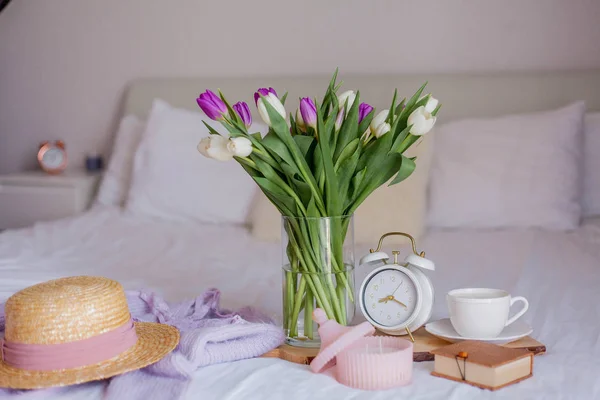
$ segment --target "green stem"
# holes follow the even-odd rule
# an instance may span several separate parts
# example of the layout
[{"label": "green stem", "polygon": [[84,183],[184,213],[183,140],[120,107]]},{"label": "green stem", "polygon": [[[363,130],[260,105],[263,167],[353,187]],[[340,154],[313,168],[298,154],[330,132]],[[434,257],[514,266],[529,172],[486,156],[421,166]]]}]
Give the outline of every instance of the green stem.
[{"label": "green stem", "polygon": [[286,271],[285,274],[286,288],[286,292],[284,302],[284,308],[285,314],[283,319],[284,321],[284,329],[291,329],[293,325],[293,319],[292,319],[294,300],[294,273],[291,271]]},{"label": "green stem", "polygon": [[301,305],[302,305],[302,298],[306,288],[306,281],[304,275],[300,274],[300,282],[294,300],[294,306],[293,311],[291,314],[290,337],[298,337],[297,323]]},{"label": "green stem", "polygon": [[312,340],[313,338],[313,319],[312,321],[313,305],[314,299],[311,291],[307,289],[305,297],[304,318],[304,335]]},{"label": "green stem", "polygon": [[[335,316],[331,305],[322,287],[320,282],[316,276],[315,277],[308,275],[307,277],[309,286],[316,297],[320,307],[324,309],[329,318],[334,318]],[[299,261],[299,265],[304,267],[304,272],[316,272],[316,270],[307,262],[295,237],[293,229],[287,229],[292,225],[290,224],[286,229],[288,233],[288,237],[292,244],[293,249]],[[291,220],[287,220],[293,224],[295,221]]]},{"label": "green stem", "polygon": [[305,259],[309,261],[307,264],[311,272],[316,273],[317,275],[315,281],[319,283],[318,287],[322,286],[318,275],[322,275],[328,290],[324,292],[329,294],[329,299],[333,308],[333,317],[341,323],[345,318],[341,316],[342,314],[340,307],[339,302],[331,276],[331,271],[324,271],[323,268],[318,268],[320,259],[314,251],[319,251],[320,247],[319,245],[311,247],[310,239],[305,236],[300,230],[297,231],[299,238],[302,242],[303,248],[307,249],[308,257]]}]

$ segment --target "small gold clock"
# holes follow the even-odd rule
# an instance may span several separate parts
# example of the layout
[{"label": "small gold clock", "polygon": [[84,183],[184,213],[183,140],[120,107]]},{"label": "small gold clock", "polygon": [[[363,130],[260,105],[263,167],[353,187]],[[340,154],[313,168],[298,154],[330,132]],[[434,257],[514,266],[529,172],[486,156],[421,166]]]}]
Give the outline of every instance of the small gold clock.
[{"label": "small gold clock", "polygon": [[54,142],[44,142],[40,144],[39,150],[37,155],[38,163],[43,170],[49,174],[58,174],[64,171],[67,165],[67,155],[64,142],[59,140]]}]

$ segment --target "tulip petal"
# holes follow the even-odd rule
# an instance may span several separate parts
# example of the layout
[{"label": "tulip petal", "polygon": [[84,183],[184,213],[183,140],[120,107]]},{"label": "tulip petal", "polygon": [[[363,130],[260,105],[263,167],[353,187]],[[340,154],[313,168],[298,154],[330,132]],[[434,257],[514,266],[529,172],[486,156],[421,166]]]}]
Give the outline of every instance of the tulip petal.
[{"label": "tulip petal", "polygon": [[372,106],[364,102],[359,105],[359,124],[369,113],[373,111],[373,107]]},{"label": "tulip petal", "polygon": [[204,93],[201,93],[197,99],[197,104],[208,117],[214,120],[219,120],[223,118],[223,115],[227,114],[227,107],[223,101],[213,92],[207,89]]},{"label": "tulip petal", "polygon": [[254,94],[255,104],[257,104],[260,97],[261,94],[264,97],[268,96],[270,93],[274,94],[277,98],[277,94],[274,88],[270,87],[268,88],[259,88]]},{"label": "tulip petal", "polygon": [[409,132],[413,135],[418,136],[423,135],[429,132],[433,127],[437,118],[433,116],[426,110],[425,106],[420,106],[414,110],[409,116],[407,120],[407,125],[412,126]]},{"label": "tulip petal", "polygon": [[340,130],[344,120],[345,116],[345,109],[343,108],[341,108],[338,113],[336,118],[334,126],[335,126],[335,131],[337,132]]},{"label": "tulip petal", "polygon": [[264,104],[264,100],[263,98],[259,98],[257,102],[257,108],[259,115],[264,122],[269,126],[271,125],[270,119],[268,113]]},{"label": "tulip petal", "polygon": [[300,111],[304,124],[313,128],[314,129],[316,128],[317,118],[317,114],[316,107],[313,101],[310,98],[306,97],[301,99],[300,104]]},{"label": "tulip petal", "polygon": [[229,140],[219,135],[212,135],[203,139],[202,139],[198,146],[200,153],[210,158],[220,161],[228,161],[233,159],[233,154],[227,147],[228,141]]},{"label": "tulip petal", "polygon": [[237,137],[229,139],[227,146],[228,150],[235,156],[240,157],[245,157],[249,156],[252,152],[252,144],[250,140],[244,137]]},{"label": "tulip petal", "polygon": [[197,149],[200,153],[206,157],[209,157],[208,153],[208,149],[210,146],[211,138],[209,137],[204,137],[199,143],[197,147]]},{"label": "tulip petal", "polygon": [[239,102],[235,104],[232,107],[239,116],[246,127],[247,128],[251,127],[252,121],[252,117],[247,103],[243,102]]},{"label": "tulip petal", "polygon": [[339,108],[344,108],[347,104],[347,109],[351,109],[350,108],[353,104],[356,97],[356,95],[353,90],[348,90],[339,95],[338,98]]},{"label": "tulip petal", "polygon": [[430,113],[431,113],[437,108],[439,101],[436,99],[432,97],[430,97],[425,106],[425,110]]},{"label": "tulip petal", "polygon": [[307,131],[306,130],[306,126],[302,117],[302,115],[300,111],[300,108],[298,108],[296,112],[296,116],[295,121],[297,128],[303,132]]}]

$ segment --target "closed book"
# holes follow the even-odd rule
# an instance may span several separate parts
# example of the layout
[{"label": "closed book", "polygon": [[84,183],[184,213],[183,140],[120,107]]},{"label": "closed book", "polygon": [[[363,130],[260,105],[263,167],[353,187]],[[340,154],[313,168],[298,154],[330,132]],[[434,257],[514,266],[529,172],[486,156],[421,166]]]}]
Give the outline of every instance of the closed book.
[{"label": "closed book", "polygon": [[533,353],[525,349],[513,349],[479,341],[463,341],[439,348],[430,352],[434,354],[434,369],[432,375],[466,383],[485,389],[495,390],[531,377],[533,373]]}]

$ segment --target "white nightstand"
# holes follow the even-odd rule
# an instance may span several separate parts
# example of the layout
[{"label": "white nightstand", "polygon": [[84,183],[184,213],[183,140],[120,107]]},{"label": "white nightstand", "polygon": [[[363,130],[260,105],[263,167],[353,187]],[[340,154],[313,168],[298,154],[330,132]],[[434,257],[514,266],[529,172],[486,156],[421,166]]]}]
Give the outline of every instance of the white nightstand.
[{"label": "white nightstand", "polygon": [[49,175],[41,170],[7,175],[0,175],[0,230],[26,227],[38,221],[52,220],[69,216],[82,212],[89,207],[94,197],[100,178],[100,174],[89,174],[83,171],[66,171],[59,175]]}]

